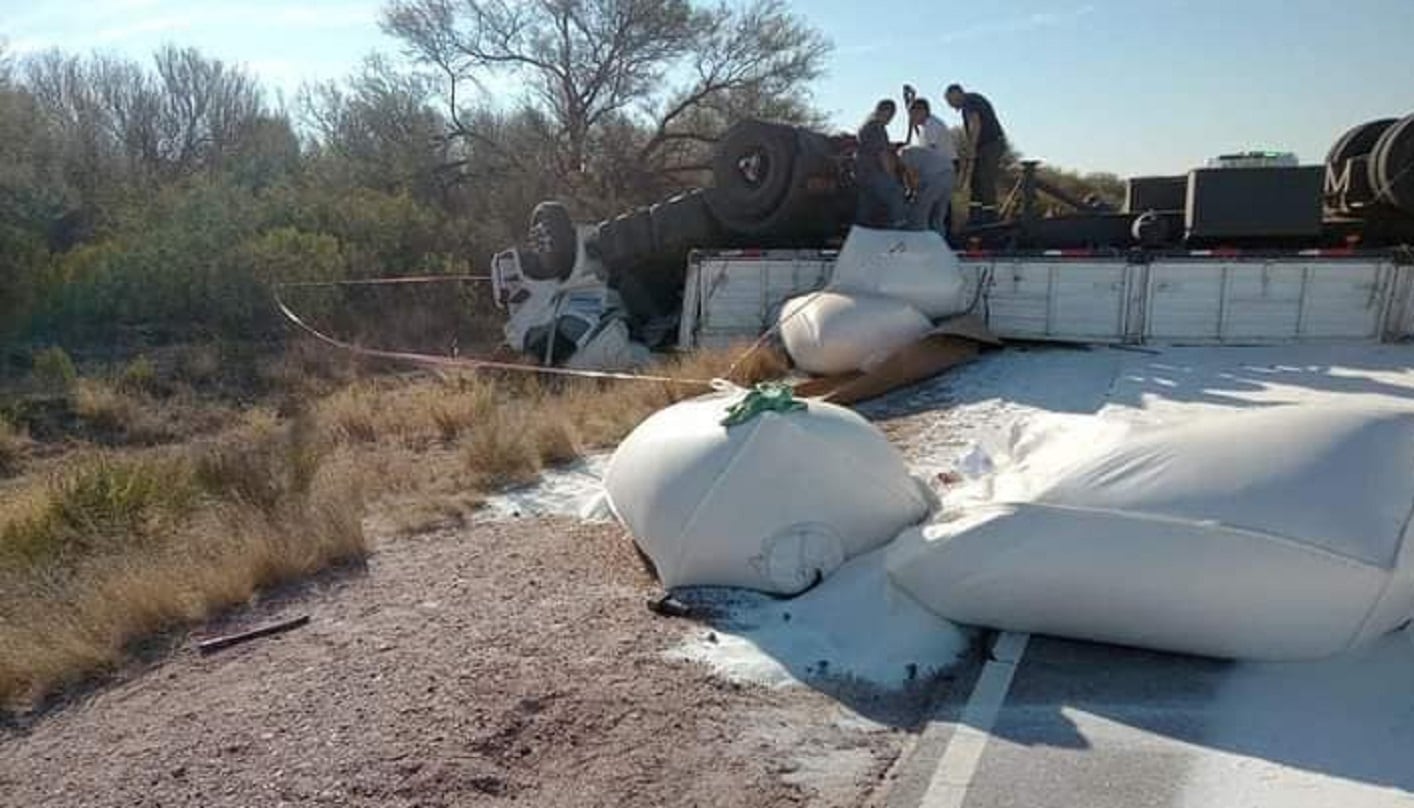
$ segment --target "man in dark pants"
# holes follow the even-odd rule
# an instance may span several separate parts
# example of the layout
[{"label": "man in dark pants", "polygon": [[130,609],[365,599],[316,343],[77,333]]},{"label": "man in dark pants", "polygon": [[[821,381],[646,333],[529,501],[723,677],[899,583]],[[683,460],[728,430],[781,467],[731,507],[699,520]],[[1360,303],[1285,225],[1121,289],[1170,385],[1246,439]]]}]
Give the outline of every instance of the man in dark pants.
[{"label": "man in dark pants", "polygon": [[970,184],[969,224],[983,224],[996,221],[998,215],[997,202],[997,184],[1000,177],[1001,160],[1006,150],[1005,134],[990,102],[981,94],[966,92],[959,84],[952,84],[945,91],[947,103],[953,108],[961,112],[964,122],[965,142],[960,156],[962,161],[961,182]]},{"label": "man in dark pants", "polygon": [[884,99],[877,104],[875,110],[859,129],[855,171],[859,194],[855,223],[868,227],[889,229],[902,227],[907,213],[903,186],[899,180],[897,157],[888,136],[887,127],[896,113],[896,105],[892,100]]}]

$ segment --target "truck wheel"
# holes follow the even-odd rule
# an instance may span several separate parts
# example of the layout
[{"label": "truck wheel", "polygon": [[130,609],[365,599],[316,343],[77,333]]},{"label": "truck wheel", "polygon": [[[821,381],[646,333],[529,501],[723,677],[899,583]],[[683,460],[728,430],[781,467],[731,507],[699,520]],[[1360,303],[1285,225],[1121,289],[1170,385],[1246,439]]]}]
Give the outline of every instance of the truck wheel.
[{"label": "truck wheel", "polygon": [[701,189],[694,189],[654,205],[649,209],[655,245],[659,251],[675,253],[691,249],[712,246],[716,228]]},{"label": "truck wheel", "polygon": [[616,238],[617,263],[625,269],[652,259],[655,250],[652,221],[648,208],[639,208],[619,216],[613,220]]},{"label": "truck wheel", "polygon": [[1171,236],[1168,221],[1155,211],[1146,211],[1137,217],[1131,226],[1131,234],[1135,243],[1143,247],[1150,248],[1161,247],[1170,240]]},{"label": "truck wheel", "polygon": [[791,181],[798,147],[798,140],[795,128],[753,120],[744,120],[731,127],[718,144],[711,162],[714,186],[707,192],[706,201],[714,216],[729,227],[736,221],[751,221],[769,215],[779,203]]},{"label": "truck wheel", "polygon": [[1384,131],[1369,157],[1369,180],[1377,199],[1388,203],[1410,215],[1414,215],[1414,114],[1401,120]]},{"label": "truck wheel", "polygon": [[566,207],[557,201],[545,201],[537,205],[531,216],[529,231],[529,240],[531,247],[540,257],[537,276],[531,276],[537,280],[562,280],[572,273],[577,256],[577,242],[575,230]]},{"label": "truck wheel", "polygon": [[1342,135],[1331,148],[1326,159],[1326,165],[1337,168],[1347,160],[1371,153],[1383,133],[1398,121],[1393,118],[1370,121],[1352,128]]},{"label": "truck wheel", "polygon": [[774,209],[763,215],[749,219],[738,217],[722,223],[733,235],[750,238],[754,246],[808,246],[840,234],[852,219],[855,195],[842,169],[846,162],[841,145],[832,139],[807,130],[797,130],[797,153],[790,181]]}]

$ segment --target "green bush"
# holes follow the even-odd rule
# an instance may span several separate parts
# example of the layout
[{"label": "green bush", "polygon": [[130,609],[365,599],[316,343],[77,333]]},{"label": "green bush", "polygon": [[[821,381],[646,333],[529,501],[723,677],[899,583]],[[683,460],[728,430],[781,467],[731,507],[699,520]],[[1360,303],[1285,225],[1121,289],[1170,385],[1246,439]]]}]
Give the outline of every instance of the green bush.
[{"label": "green bush", "polygon": [[160,385],[156,368],[153,362],[145,355],[141,355],[126,364],[118,375],[117,386],[121,392],[133,394],[150,394],[158,392]]},{"label": "green bush", "polygon": [[[75,344],[114,339],[136,329],[146,338],[173,340],[213,337],[256,339],[284,334],[271,294],[274,284],[293,281],[317,281],[443,271],[456,264],[451,258],[452,233],[441,214],[420,205],[410,197],[360,189],[278,187],[259,192],[219,179],[168,189],[115,215],[102,238],[45,259],[29,321],[29,338]],[[349,307],[345,290],[303,290],[290,304],[319,318]]]},{"label": "green bush", "polygon": [[55,346],[38,351],[33,358],[32,375],[36,388],[42,393],[54,396],[69,396],[74,389],[78,379],[77,370],[71,358],[62,348]]}]

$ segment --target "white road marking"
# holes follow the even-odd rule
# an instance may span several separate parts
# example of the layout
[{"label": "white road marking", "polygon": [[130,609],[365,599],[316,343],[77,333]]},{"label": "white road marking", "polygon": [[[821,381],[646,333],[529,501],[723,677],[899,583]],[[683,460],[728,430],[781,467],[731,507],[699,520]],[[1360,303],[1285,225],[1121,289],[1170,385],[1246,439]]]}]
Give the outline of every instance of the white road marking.
[{"label": "white road marking", "polygon": [[993,645],[992,660],[986,663],[957,723],[956,729],[941,757],[918,808],[961,808],[1015,674],[1030,636],[1024,633],[1003,632]]}]

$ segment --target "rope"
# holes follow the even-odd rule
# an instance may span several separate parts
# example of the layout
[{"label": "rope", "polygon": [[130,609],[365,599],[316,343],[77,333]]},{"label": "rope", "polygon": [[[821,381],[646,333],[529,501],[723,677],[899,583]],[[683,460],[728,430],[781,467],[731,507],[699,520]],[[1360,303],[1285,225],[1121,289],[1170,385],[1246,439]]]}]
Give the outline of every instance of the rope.
[{"label": "rope", "polygon": [[[443,356],[413,352],[366,348],[321,332],[301,319],[286,303],[280,293],[283,288],[294,284],[280,284],[274,288],[273,295],[277,308],[286,319],[312,337],[324,343],[359,355],[436,367],[478,370],[498,370],[533,373],[556,376],[629,381],[644,381],[685,386],[714,387],[714,380],[691,379],[608,371],[578,370],[493,360]],[[411,279],[385,279],[396,282],[412,282]],[[433,276],[440,280],[443,276]]]},{"label": "rope", "polygon": [[492,280],[491,276],[477,275],[426,275],[422,276],[406,276],[366,279],[351,279],[327,281],[302,281],[281,283],[276,288],[303,288],[411,284],[458,281],[469,281],[488,282]]}]

